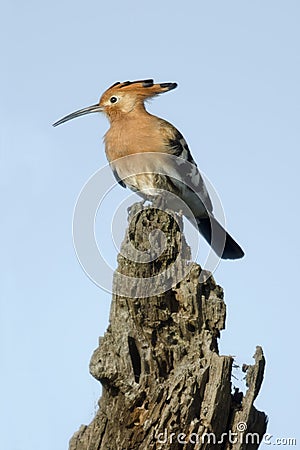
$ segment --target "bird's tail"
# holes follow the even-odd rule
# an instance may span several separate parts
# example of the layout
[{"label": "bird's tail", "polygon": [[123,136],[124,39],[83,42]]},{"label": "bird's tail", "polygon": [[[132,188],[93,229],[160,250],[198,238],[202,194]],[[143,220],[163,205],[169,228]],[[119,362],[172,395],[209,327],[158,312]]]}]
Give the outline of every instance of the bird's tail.
[{"label": "bird's tail", "polygon": [[212,215],[210,217],[198,219],[197,222],[199,231],[201,234],[210,245],[217,255],[223,259],[238,259],[243,257],[244,253],[241,247],[237,243],[221,225]]}]

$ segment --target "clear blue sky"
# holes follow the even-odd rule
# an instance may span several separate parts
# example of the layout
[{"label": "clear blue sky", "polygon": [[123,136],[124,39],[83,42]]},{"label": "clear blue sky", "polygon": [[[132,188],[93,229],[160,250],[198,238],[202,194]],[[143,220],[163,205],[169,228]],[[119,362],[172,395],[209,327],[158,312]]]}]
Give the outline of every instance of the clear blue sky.
[{"label": "clear blue sky", "polygon": [[[298,0],[206,1],[99,2],[45,1],[8,1],[2,8],[0,33],[2,46],[1,95],[1,192],[2,198],[0,291],[1,295],[1,447],[6,450],[62,450],[68,448],[68,440],[81,424],[92,421],[101,386],[88,374],[88,362],[107,326],[111,298],[86,277],[76,258],[72,242],[72,216],[76,199],[87,178],[106,163],[102,139],[108,125],[104,117],[92,115],[54,129],[51,124],[63,115],[96,102],[102,91],[115,81],[154,78],[158,81],[177,81],[179,88],[157,99],[148,106],[151,111],[175,124],[184,134],[199,166],[213,183],[222,200],[230,231],[244,247],[247,256],[241,261],[222,262],[215,274],[216,281],[224,287],[228,313],[226,329],[222,334],[221,353],[237,355],[237,361],[251,363],[256,344],[262,345],[267,359],[266,377],[256,405],[270,416],[269,431],[276,437],[297,437],[300,444],[297,398],[299,306],[298,280],[299,276],[299,95],[300,65],[299,36],[300,6]],[[100,219],[99,229],[109,230],[113,212],[108,201]],[[127,194],[118,187],[115,194],[121,202]],[[116,254],[108,249],[108,259],[114,263]]]}]

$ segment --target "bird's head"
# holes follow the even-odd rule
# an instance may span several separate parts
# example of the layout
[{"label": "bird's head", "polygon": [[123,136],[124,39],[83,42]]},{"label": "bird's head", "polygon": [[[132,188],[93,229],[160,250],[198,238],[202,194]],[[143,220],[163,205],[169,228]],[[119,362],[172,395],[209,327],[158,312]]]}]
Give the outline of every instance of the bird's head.
[{"label": "bird's head", "polygon": [[144,107],[144,101],[147,99],[176,88],[177,84],[175,83],[166,83],[154,84],[152,79],[146,80],[120,82],[115,83],[104,92],[100,99],[99,106],[107,116],[111,119],[117,116],[128,113],[139,107]]},{"label": "bird's head", "polygon": [[63,123],[79,116],[95,112],[104,112],[111,121],[138,108],[144,108],[144,101],[147,99],[176,88],[178,84],[170,82],[154,84],[153,79],[147,79],[149,80],[128,81],[120,83],[121,82],[116,82],[105,91],[101,97],[99,103],[74,112],[64,117],[52,125],[57,126]]}]

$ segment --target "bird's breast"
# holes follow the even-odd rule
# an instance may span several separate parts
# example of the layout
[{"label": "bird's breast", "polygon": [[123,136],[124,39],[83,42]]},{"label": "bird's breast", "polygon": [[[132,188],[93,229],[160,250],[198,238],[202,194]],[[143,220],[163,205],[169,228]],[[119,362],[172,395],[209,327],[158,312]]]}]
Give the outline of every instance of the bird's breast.
[{"label": "bird's breast", "polygon": [[152,152],[164,152],[166,149],[166,144],[159,127],[156,123],[151,123],[151,121],[142,122],[136,121],[129,121],[131,122],[117,124],[109,129],[104,138],[106,155],[109,162],[132,154]]}]

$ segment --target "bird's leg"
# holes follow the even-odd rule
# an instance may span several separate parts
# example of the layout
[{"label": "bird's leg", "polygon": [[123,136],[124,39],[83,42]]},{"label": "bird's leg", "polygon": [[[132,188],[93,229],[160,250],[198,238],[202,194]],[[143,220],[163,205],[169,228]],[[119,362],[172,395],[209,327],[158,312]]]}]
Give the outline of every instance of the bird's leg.
[{"label": "bird's leg", "polygon": [[167,196],[162,193],[160,195],[156,195],[158,196],[152,198],[152,206],[158,209],[163,210],[165,211],[167,208]]}]

